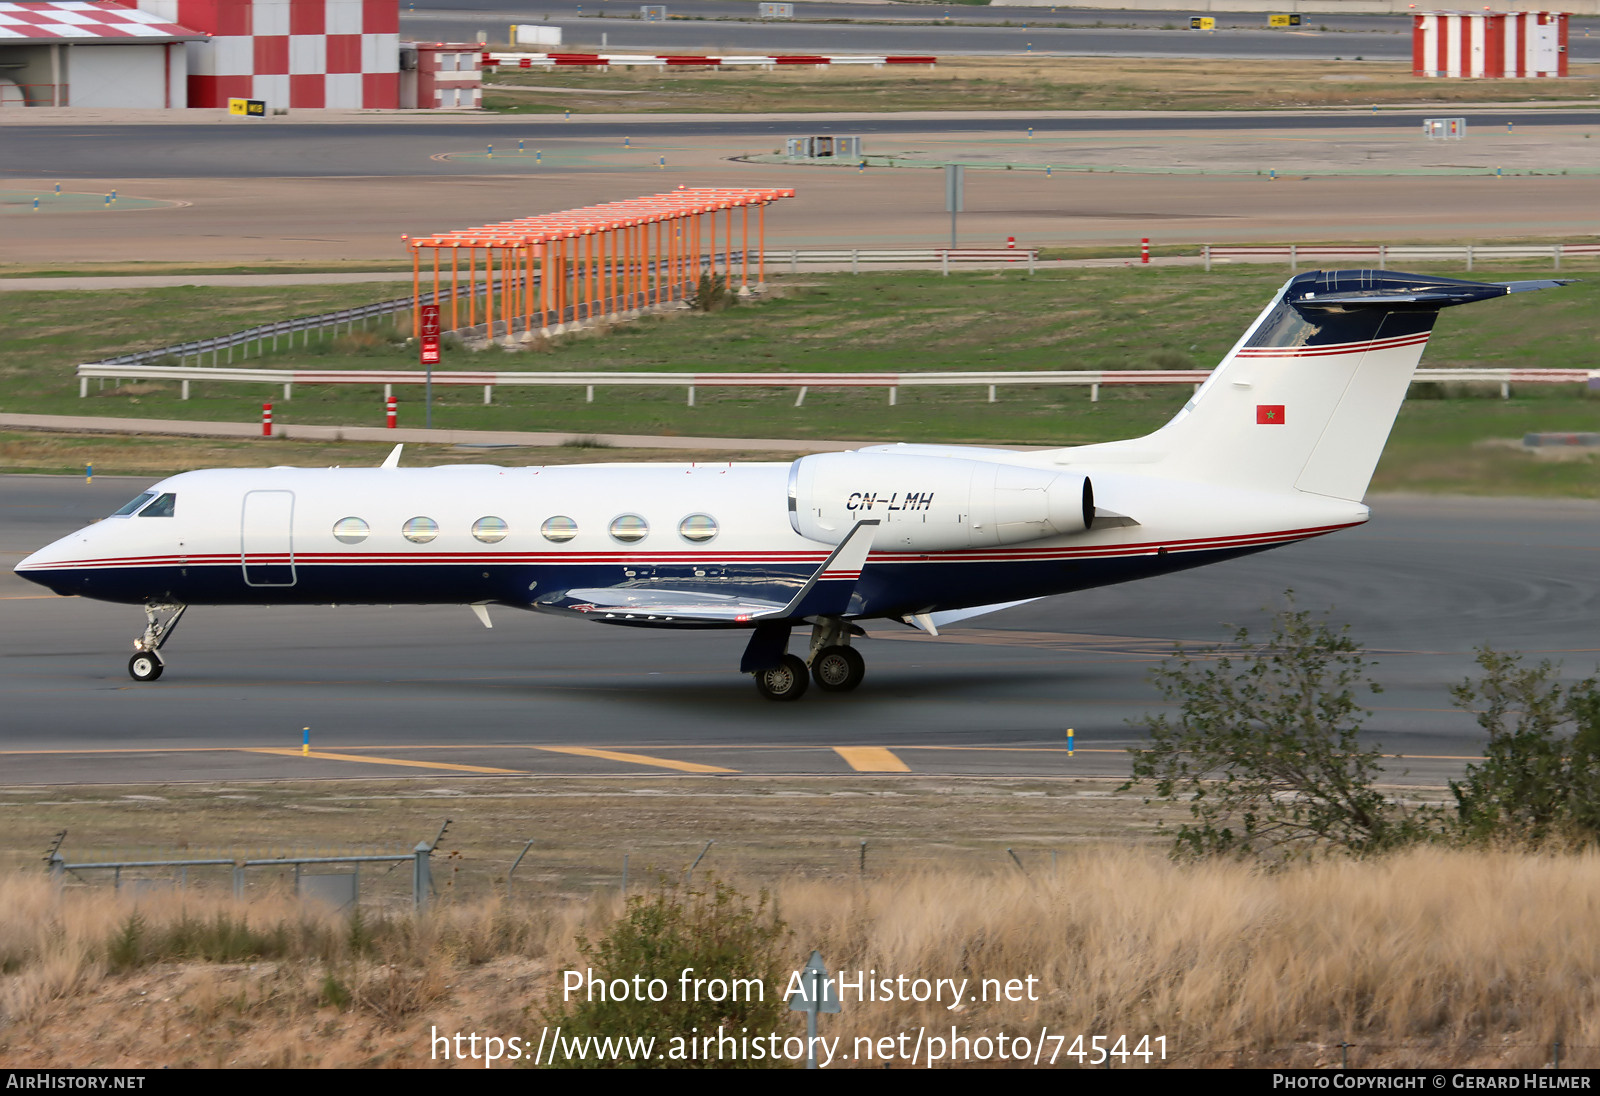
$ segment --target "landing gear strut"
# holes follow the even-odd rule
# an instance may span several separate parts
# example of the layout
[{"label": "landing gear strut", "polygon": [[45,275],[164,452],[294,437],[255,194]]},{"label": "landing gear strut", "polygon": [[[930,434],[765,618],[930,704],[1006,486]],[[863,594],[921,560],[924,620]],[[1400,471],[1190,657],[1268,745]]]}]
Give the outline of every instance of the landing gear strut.
[{"label": "landing gear strut", "polygon": [[[151,604],[144,606],[148,624],[143,634],[134,640],[135,653],[129,661],[128,672],[135,681],[153,681],[159,678],[164,670],[164,662],[159,652],[161,648],[174,631],[187,609],[186,605]],[[163,610],[172,610],[170,617],[163,621],[158,618],[158,613]]]}]

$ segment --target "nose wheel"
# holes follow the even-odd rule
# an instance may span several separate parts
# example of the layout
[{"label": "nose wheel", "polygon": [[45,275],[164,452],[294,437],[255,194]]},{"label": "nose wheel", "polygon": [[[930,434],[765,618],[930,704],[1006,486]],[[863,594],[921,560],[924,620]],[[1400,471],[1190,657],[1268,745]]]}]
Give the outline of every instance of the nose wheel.
[{"label": "nose wheel", "polygon": [[161,676],[165,666],[159,655],[154,651],[136,653],[130,660],[128,667],[129,675],[136,681],[152,681],[157,679]]},{"label": "nose wheel", "polygon": [[[164,663],[159,651],[175,630],[187,609],[186,605],[169,605],[151,604],[144,607],[148,623],[143,634],[134,640],[135,653],[128,662],[128,672],[135,681],[146,682],[160,678],[164,670]],[[171,610],[170,614],[164,621],[160,615],[161,610]]]}]

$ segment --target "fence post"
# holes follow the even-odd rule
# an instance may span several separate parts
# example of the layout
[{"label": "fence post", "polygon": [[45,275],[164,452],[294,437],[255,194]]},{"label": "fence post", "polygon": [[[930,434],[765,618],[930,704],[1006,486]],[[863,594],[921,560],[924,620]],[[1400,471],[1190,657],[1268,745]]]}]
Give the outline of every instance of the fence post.
[{"label": "fence post", "polygon": [[942,273],[944,277],[949,277],[949,250],[946,249],[941,252],[941,257]]},{"label": "fence post", "polygon": [[798,249],[791,249],[791,274],[797,274],[798,270]]},{"label": "fence post", "polygon": [[851,270],[852,274],[855,274],[859,272],[858,260],[859,258],[859,249],[852,249]]},{"label": "fence post", "polygon": [[1203,245],[1202,251],[1204,262],[1204,269],[1208,274],[1211,270],[1211,248],[1209,244]]},{"label": "fence post", "polygon": [[426,912],[432,886],[430,860],[432,848],[426,842],[420,842],[414,847],[413,889],[414,909],[418,914]]},{"label": "fence post", "polygon": [[1560,243],[1552,245],[1554,270],[1559,271],[1561,268],[1561,260],[1562,246]]},{"label": "fence post", "polygon": [[510,900],[512,896],[512,877],[515,871],[536,839],[529,839],[511,867],[507,874],[506,880],[507,888],[507,899]]},{"label": "fence post", "polygon": [[1469,273],[1473,270],[1474,254],[1473,245],[1470,244],[1466,246],[1466,269]]},{"label": "fence post", "polygon": [[1379,244],[1379,266],[1380,270],[1386,269],[1387,249],[1386,244]]},{"label": "fence post", "polygon": [[236,860],[233,867],[233,888],[234,896],[237,900],[243,897],[244,885],[244,862],[241,860]]},{"label": "fence post", "polygon": [[1290,259],[1291,273],[1297,272],[1297,245],[1292,243],[1289,247],[1289,255]]},{"label": "fence post", "polygon": [[687,390],[687,406],[691,407],[695,406],[695,387],[691,385]]}]

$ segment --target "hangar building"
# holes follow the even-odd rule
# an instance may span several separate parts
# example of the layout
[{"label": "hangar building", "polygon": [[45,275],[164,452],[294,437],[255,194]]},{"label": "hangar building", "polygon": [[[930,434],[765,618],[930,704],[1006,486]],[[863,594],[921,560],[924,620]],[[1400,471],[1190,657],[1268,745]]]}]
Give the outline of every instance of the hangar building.
[{"label": "hangar building", "polygon": [[109,3],[59,0],[52,2],[0,2],[0,109],[35,106],[180,108],[189,105],[187,49],[201,48],[206,36],[157,13]]}]

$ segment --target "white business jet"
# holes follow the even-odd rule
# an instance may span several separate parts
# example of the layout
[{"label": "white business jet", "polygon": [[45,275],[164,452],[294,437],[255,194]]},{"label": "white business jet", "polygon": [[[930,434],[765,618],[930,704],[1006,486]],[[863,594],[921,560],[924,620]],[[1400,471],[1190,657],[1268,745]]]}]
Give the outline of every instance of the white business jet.
[{"label": "white business jet", "polygon": [[[1330,533],[1368,520],[1362,499],[1440,308],[1564,284],[1561,280],[1485,283],[1375,270],[1304,273],[1289,280],[1180,412],[1160,430],[1139,439],[1043,451],[903,444],[803,457],[791,463],[399,468],[399,447],[379,469],[195,470],[165,479],[105,519],[33,553],[15,570],[62,595],[144,605],[148,627],[135,641],[128,672],[142,682],[162,676],[164,646],[190,604],[467,604],[488,625],[488,605],[502,605],[633,627],[746,629],[751,635],[740,666],[769,700],[796,700],[810,683],[841,693],[861,684],[865,664],[853,644],[865,619],[896,619],[936,635],[942,625],[1038,598],[1191,568]],[[805,658],[789,653],[792,631],[810,626]]]}]

